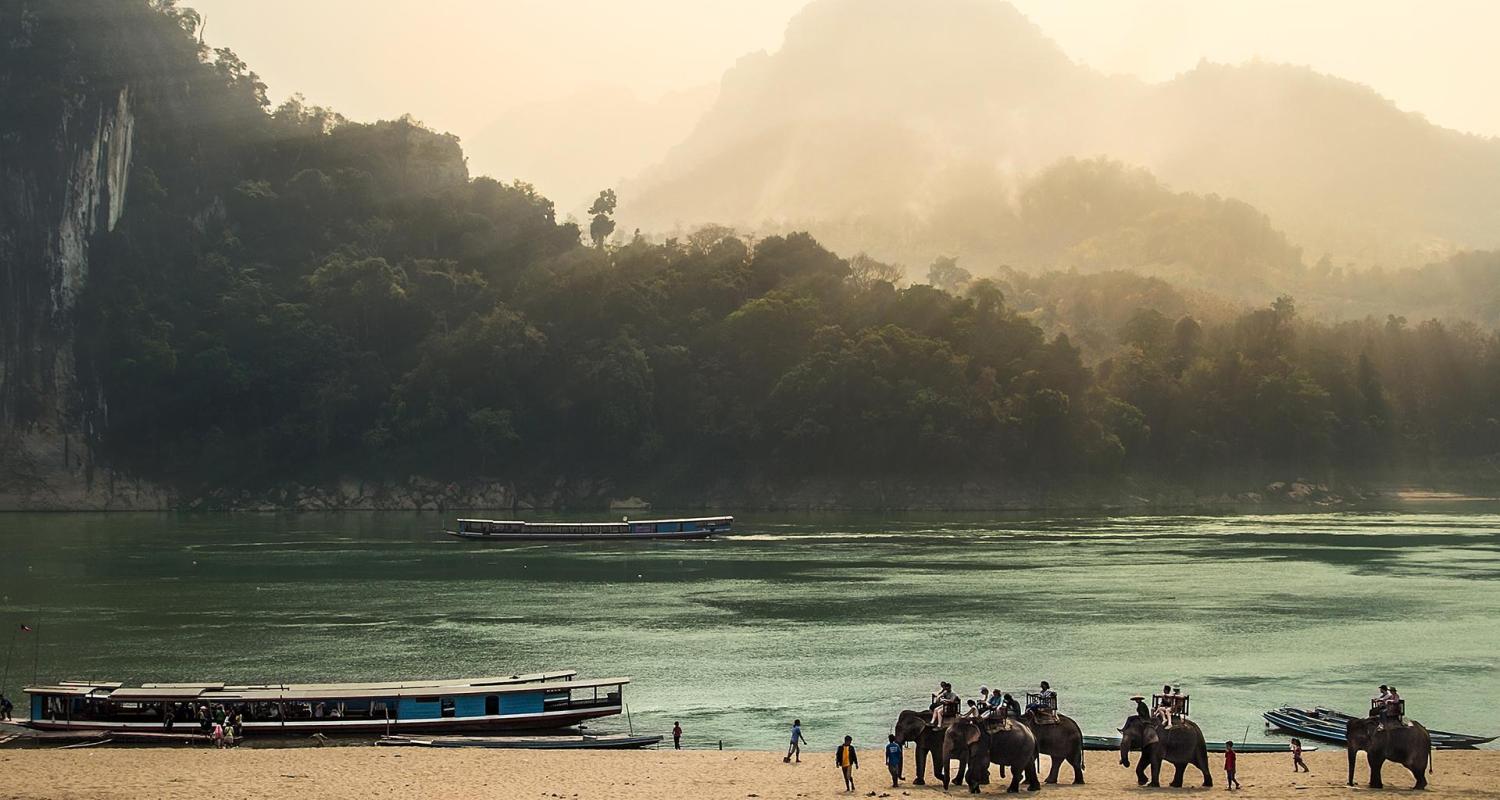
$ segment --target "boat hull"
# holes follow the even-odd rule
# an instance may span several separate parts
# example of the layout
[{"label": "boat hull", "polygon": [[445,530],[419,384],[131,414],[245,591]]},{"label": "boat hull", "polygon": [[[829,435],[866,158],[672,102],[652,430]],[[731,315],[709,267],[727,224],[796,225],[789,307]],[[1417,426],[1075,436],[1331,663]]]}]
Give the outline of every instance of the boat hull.
[{"label": "boat hull", "polygon": [[446,534],[462,539],[480,541],[591,541],[602,540],[619,541],[642,540],[703,540],[711,537],[712,531],[632,533],[583,532],[573,533],[473,533],[464,531],[444,530]]},{"label": "boat hull", "polygon": [[[533,714],[463,718],[434,718],[402,720],[366,719],[327,719],[271,721],[246,721],[243,725],[244,735],[307,735],[318,733],[329,735],[416,733],[434,734],[453,733],[496,733],[557,730],[590,720],[622,713],[622,706],[601,706],[587,709],[577,709]],[[199,732],[198,725],[190,720],[168,728],[159,722],[72,721],[43,719],[18,721],[17,725],[39,731],[158,733],[177,735],[192,735]]]}]

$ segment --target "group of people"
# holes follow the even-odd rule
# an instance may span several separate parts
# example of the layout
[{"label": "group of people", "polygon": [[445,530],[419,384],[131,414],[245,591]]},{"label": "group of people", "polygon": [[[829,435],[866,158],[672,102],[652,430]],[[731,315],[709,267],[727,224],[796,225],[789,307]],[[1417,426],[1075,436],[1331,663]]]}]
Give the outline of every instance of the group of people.
[{"label": "group of people", "polygon": [[[1020,718],[1023,712],[1020,704],[1011,694],[996,690],[992,692],[987,686],[980,686],[977,699],[971,699],[961,708],[961,701],[949,682],[943,681],[932,694],[929,709],[932,715],[931,724],[940,727],[958,718],[979,719],[995,719]],[[1031,695],[1025,711],[1040,711],[1053,712],[1057,711],[1057,694],[1047,681],[1042,681],[1038,692]]]},{"label": "group of people", "polygon": [[234,745],[235,741],[244,738],[244,709],[240,707],[227,707],[221,704],[214,704],[210,706],[206,704],[164,704],[163,723],[168,732],[174,728],[179,707],[196,722],[201,733],[212,738],[216,747],[223,749]]},{"label": "group of people", "polygon": [[[853,771],[859,768],[857,751],[853,744],[852,736],[845,735],[842,743],[834,752],[835,765],[840,769],[844,781],[845,791],[851,793],[855,791]],[[903,747],[894,734],[889,734],[885,752],[885,761],[891,775],[893,789],[898,785],[902,771]],[[786,764],[794,760],[800,764],[800,747],[808,742],[802,733],[801,720],[793,720],[789,750],[783,760]]]},{"label": "group of people", "polygon": [[1381,719],[1398,721],[1402,718],[1404,701],[1394,686],[1380,685],[1378,694],[1372,698],[1370,715]]},{"label": "group of people", "polygon": [[1154,696],[1152,708],[1147,706],[1143,695],[1133,695],[1130,699],[1136,703],[1136,713],[1140,718],[1152,721],[1164,728],[1170,728],[1175,717],[1187,716],[1187,696],[1183,695],[1180,686],[1163,685],[1161,693]]}]

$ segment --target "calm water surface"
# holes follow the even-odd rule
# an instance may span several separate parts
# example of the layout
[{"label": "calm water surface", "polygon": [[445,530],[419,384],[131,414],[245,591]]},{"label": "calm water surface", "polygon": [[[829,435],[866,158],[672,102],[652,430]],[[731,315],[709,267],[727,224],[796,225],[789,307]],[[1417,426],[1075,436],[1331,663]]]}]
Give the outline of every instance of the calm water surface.
[{"label": "calm water surface", "polygon": [[[1261,737],[1260,710],[1287,702],[1360,708],[1376,683],[1400,686],[1413,716],[1439,728],[1500,733],[1500,505],[1455,503],[1406,511],[1236,516],[1041,517],[958,515],[861,516],[741,514],[737,534],[702,543],[482,544],[443,538],[440,516],[390,513],[280,516],[0,514],[0,619],[8,652],[7,695],[31,679],[106,678],[129,681],[330,681],[473,676],[571,667],[593,677],[633,676],[627,697],[635,730],[663,732],[680,719],[692,744],[782,748],[790,718],[801,717],[814,748],[831,748],[844,733],[876,743],[900,708],[924,706],[933,682],[947,678],[967,697],[982,683],[1014,690],[1049,679],[1088,733],[1110,733],[1131,708],[1125,697],[1171,681],[1193,695],[1193,712],[1211,738]],[[22,621],[37,632],[11,637]]]}]

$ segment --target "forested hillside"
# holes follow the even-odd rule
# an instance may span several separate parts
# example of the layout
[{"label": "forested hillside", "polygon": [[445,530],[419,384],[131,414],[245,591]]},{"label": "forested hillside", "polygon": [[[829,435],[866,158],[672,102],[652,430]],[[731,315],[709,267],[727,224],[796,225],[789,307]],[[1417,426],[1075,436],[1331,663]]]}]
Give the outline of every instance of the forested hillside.
[{"label": "forested hillside", "polygon": [[[1377,317],[1333,326],[1302,318],[1290,297],[1258,310],[1201,315],[1171,286],[1123,278],[1103,297],[1065,277],[976,280],[951,261],[907,284],[889,264],[835,255],[803,232],[753,239],[712,227],[679,239],[608,244],[614,195],[602,196],[588,233],[557,219],[552,204],[525,184],[469,178],[459,141],[409,119],[363,124],[297,100],[272,109],[255,74],[230,52],[198,46],[193,13],[165,0],[61,0],[27,7],[35,46],[63,46],[71,61],[19,61],[40,72],[18,77],[38,93],[119,73],[138,87],[129,197],[117,227],[98,233],[77,311],[78,419],[86,419],[93,446],[112,464],[192,492],[340,478],[487,476],[525,486],[586,477],[638,492],[772,481],[887,479],[1035,484],[1150,476],[1189,482],[1213,477],[1368,476],[1472,461],[1500,452],[1500,339],[1485,329]],[[1209,219],[1229,237],[1251,237],[1272,267],[1296,254],[1254,211],[1223,201],[1181,197],[1107,162],[1071,162],[1042,182],[1020,216],[1039,239],[1076,252],[1212,248],[1214,243],[1171,235],[1180,218]],[[1143,220],[1102,204],[1071,205],[1066,187],[1098,179],[1153,199],[1159,209]],[[1037,324],[1090,322],[1091,352]]]}]

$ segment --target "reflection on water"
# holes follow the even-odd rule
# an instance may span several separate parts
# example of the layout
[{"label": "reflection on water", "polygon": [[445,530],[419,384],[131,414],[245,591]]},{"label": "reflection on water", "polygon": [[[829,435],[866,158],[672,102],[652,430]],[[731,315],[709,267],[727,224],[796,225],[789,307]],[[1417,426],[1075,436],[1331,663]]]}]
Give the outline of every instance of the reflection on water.
[{"label": "reflection on water", "polygon": [[37,634],[17,634],[8,659],[7,693],[33,677],[125,680],[334,681],[493,674],[572,667],[594,676],[632,675],[629,704],[634,727],[662,732],[681,719],[689,740],[738,747],[779,748],[791,717],[802,717],[814,747],[830,748],[845,732],[874,743],[900,708],[921,706],[939,677],[972,695],[981,683],[1017,692],[1047,678],[1088,733],[1108,733],[1131,710],[1126,697],[1172,681],[1194,695],[1194,714],[1212,738],[1240,737],[1261,730],[1259,710],[1290,701],[1359,708],[1376,683],[1398,684],[1414,716],[1439,728],[1495,732],[1491,710],[1499,699],[1500,507],[1462,503],[1423,511],[1229,516],[1029,517],[966,514],[896,516],[747,514],[736,521],[742,533],[706,542],[484,544],[442,538],[439,516],[389,513],[282,516],[1,514],[3,625],[35,624]]}]

